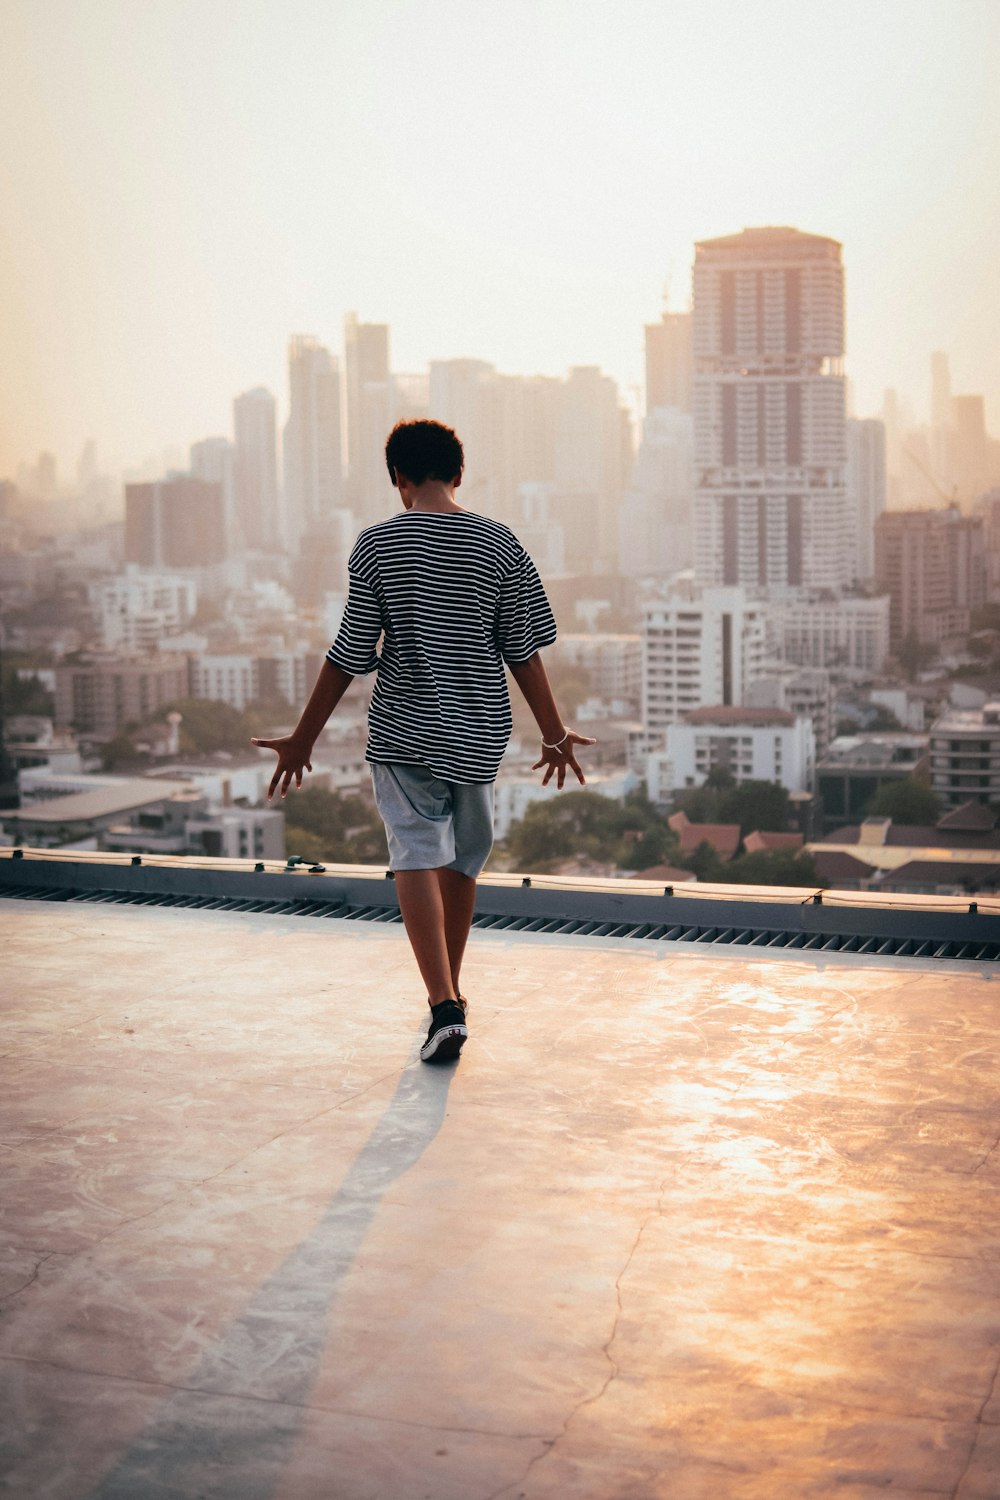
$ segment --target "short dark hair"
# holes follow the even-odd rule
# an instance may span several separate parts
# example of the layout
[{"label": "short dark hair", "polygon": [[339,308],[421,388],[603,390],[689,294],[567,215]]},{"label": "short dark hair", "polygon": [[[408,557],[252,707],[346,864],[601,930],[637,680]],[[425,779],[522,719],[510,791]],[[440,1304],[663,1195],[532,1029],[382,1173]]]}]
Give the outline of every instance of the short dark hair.
[{"label": "short dark hair", "polygon": [[387,465],[392,482],[395,486],[397,472],[416,486],[431,478],[448,484],[461,476],[464,465],[463,447],[454,430],[438,421],[419,419],[397,422],[387,439],[385,451]]}]

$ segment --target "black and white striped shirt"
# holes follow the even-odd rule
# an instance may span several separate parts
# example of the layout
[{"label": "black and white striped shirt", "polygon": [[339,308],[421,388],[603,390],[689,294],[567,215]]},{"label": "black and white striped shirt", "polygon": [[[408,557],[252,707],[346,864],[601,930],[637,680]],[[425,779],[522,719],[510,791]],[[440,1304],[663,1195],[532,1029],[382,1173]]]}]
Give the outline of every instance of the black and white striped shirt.
[{"label": "black and white striped shirt", "polygon": [[369,712],[368,761],[422,765],[443,779],[464,783],[493,782],[510,736],[511,714],[504,665],[522,663],[556,639],[555,621],[533,562],[512,532],[503,524],[471,512],[421,512],[408,510],[362,531],[349,558],[349,596],[341,627],[326,659],[352,676],[379,672]]}]

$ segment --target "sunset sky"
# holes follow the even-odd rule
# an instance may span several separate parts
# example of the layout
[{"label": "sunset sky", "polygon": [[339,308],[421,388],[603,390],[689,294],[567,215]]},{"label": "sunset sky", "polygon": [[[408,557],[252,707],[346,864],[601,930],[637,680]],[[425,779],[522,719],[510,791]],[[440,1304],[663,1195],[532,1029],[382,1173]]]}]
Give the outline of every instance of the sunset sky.
[{"label": "sunset sky", "polygon": [[0,371],[0,478],[52,447],[65,475],[92,436],[104,465],[128,464],[230,427],[232,396],[263,382],[287,405],[285,354],[289,333],[313,332],[339,350],[344,312],[391,324],[394,369],[421,370],[432,357],[480,356],[509,371],[562,373],[571,364],[598,363],[627,387],[642,381],[642,324],[658,316],[668,278],[671,307],[687,306],[694,241],[760,223],[787,224],[842,240],[847,274],[849,368],[859,415],[877,412],[884,385],[896,385],[926,415],[931,349],[950,352],[955,391],[985,391],[993,431],[1000,427],[1000,0],[413,0],[0,0]]}]

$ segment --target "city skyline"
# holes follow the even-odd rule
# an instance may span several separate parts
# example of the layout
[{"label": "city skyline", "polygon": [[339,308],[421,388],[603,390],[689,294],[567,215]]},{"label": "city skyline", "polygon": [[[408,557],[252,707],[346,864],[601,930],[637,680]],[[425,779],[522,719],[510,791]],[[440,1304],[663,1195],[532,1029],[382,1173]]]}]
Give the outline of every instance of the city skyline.
[{"label": "city skyline", "polygon": [[0,248],[8,311],[0,326],[0,355],[9,374],[0,428],[0,474],[50,448],[66,474],[90,437],[109,469],[228,428],[234,395],[264,385],[286,401],[284,358],[289,333],[308,331],[338,350],[344,314],[391,325],[396,370],[422,369],[437,358],[485,358],[506,372],[562,374],[573,365],[599,365],[629,394],[642,384],[642,326],[658,317],[667,280],[671,308],[688,306],[694,242],[751,225],[789,224],[843,243],[850,311],[846,359],[859,415],[875,414],[885,385],[929,409],[931,351],[949,351],[955,392],[984,391],[991,427],[1000,427],[1000,304],[992,255],[1000,223],[997,162],[1000,107],[988,84],[1000,52],[1000,10],[982,3],[827,7],[759,5],[752,25],[734,4],[597,7],[583,28],[563,2],[507,6],[499,17],[449,4],[322,7],[308,3],[238,8],[239,25],[179,0],[135,12],[113,0],[61,11],[15,0],[9,9],[2,159],[11,228]]}]

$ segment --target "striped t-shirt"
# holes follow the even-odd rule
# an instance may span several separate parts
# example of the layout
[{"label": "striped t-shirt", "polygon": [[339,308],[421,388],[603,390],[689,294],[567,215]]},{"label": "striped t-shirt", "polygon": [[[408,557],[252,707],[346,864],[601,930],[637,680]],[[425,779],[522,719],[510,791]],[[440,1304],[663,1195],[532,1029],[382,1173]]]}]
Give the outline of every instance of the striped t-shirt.
[{"label": "striped t-shirt", "polygon": [[362,531],[349,558],[349,594],[343,621],[327,660],[352,676],[379,672],[370,707],[367,759],[373,762],[423,765],[442,779],[465,783],[493,782],[510,736],[511,714],[504,665],[524,662],[557,637],[554,619],[534,564],[512,532],[503,524],[471,512],[421,512],[408,510]]}]

